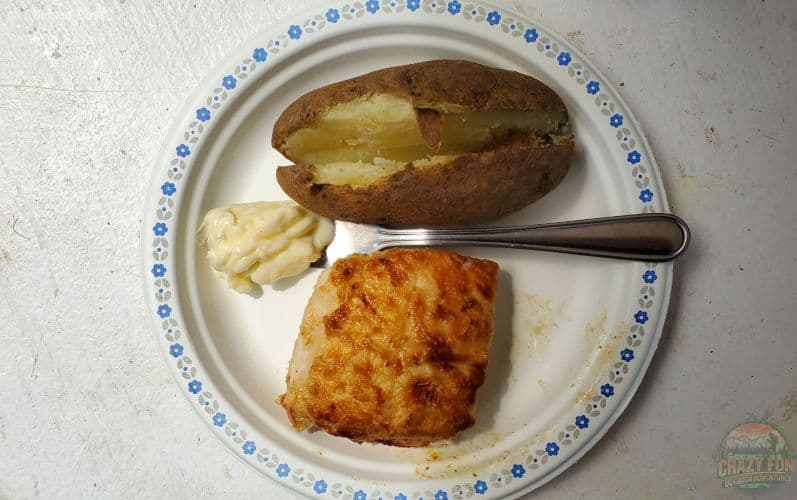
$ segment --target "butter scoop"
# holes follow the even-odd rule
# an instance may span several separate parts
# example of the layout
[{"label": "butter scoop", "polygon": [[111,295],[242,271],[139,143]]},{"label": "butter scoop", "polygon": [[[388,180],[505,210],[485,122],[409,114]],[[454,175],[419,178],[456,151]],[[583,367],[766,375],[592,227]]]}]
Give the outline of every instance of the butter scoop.
[{"label": "butter scoop", "polygon": [[271,284],[283,278],[297,275],[307,269],[311,263],[318,259],[334,237],[334,226],[331,220],[308,211],[291,200],[239,204],[211,209],[205,216],[200,229],[200,237],[207,250],[207,260],[212,268],[226,278],[229,286],[239,292],[248,293],[254,284]]}]

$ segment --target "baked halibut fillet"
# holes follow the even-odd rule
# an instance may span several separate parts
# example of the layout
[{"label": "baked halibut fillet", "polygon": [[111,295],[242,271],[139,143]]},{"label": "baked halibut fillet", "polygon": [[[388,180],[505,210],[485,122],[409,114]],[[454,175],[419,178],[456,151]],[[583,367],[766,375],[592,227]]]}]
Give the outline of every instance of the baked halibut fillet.
[{"label": "baked halibut fillet", "polygon": [[331,434],[360,442],[373,442],[399,446],[422,446],[451,437],[474,424],[473,410],[476,392],[484,380],[493,328],[493,301],[496,293],[498,265],[491,261],[466,257],[450,252],[425,248],[397,248],[367,255],[355,254],[338,261],[320,277],[306,307],[286,379],[288,391],[279,399],[295,428],[299,431],[316,426]]}]

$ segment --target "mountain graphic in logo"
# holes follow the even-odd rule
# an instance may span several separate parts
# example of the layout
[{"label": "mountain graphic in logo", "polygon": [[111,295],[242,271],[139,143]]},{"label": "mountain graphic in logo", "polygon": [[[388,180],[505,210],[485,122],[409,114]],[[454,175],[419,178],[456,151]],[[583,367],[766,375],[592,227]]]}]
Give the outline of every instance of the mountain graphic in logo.
[{"label": "mountain graphic in logo", "polygon": [[746,489],[773,487],[779,483],[791,481],[794,468],[794,456],[783,435],[771,425],[761,422],[750,422],[738,426],[727,435],[720,450],[720,459],[718,463],[718,473],[725,487],[734,487]]}]

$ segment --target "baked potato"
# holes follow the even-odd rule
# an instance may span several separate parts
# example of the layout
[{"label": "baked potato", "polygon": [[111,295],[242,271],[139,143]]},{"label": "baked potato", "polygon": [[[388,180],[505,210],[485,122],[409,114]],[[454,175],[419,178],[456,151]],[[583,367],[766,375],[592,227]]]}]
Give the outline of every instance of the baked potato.
[{"label": "baked potato", "polygon": [[278,167],[276,174],[280,186],[290,197],[311,211],[330,217],[359,223],[438,226],[470,224],[487,221],[522,208],[553,190],[566,175],[574,146],[565,105],[554,91],[530,76],[465,61],[437,60],[383,69],[311,91],[290,104],[276,121],[272,135],[272,145],[296,165]]}]

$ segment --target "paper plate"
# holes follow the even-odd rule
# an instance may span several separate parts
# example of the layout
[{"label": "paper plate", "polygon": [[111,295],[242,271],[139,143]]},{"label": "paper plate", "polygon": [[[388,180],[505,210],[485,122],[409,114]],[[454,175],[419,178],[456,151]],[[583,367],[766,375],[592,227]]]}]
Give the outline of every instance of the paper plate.
[{"label": "paper plate", "polygon": [[458,249],[462,253],[496,260],[501,268],[494,337],[486,382],[477,397],[475,426],[447,444],[418,450],[358,444],[320,432],[295,432],[276,400],[285,389],[285,375],[304,308],[319,272],[315,270],[254,296],[237,294],[209,270],[195,236],[205,210],[230,203],[286,198],[275,181],[275,167],[286,162],[270,145],[270,131],[277,116],[291,101],[313,88],[383,67],[438,58],[464,59],[534,75],[557,91],[568,106],[577,144],[573,166],[561,186],[538,202],[500,223],[521,224],[666,210],[668,206],[653,155],[631,113],[604,77],[576,50],[546,28],[505,10],[467,1],[373,0],[320,7],[269,29],[229,56],[207,79],[183,109],[156,164],[145,210],[143,246],[144,285],[152,324],[174,377],[201,418],[234,453],[275,482],[311,497],[367,499],[434,499],[518,496],[554,478],[592,447],[619,415],[637,389],[656,347],[666,313],[672,278],[671,265],[622,262],[596,258],[496,249]]}]

